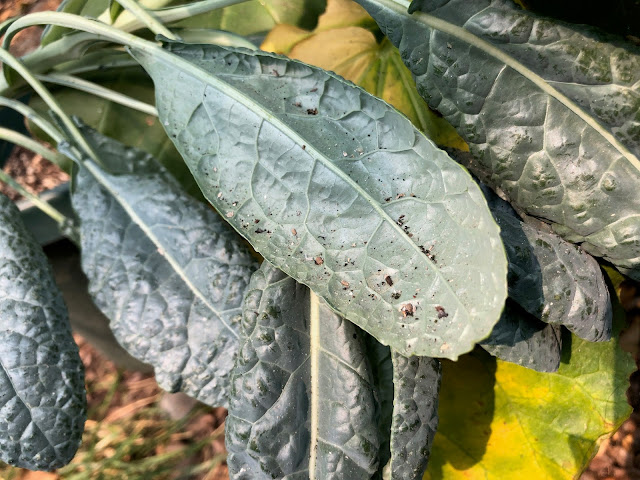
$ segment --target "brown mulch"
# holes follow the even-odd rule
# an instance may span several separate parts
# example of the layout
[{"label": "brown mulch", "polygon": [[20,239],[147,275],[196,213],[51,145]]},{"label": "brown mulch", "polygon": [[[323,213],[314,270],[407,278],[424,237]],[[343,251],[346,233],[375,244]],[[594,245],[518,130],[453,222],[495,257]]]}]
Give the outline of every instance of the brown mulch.
[{"label": "brown mulch", "polygon": [[[7,173],[33,193],[40,193],[53,188],[69,180],[69,176],[56,165],[26,149],[16,146],[12,151],[3,169]],[[21,198],[20,194],[11,188],[0,182],[0,192],[8,196],[11,200],[15,201]]]}]

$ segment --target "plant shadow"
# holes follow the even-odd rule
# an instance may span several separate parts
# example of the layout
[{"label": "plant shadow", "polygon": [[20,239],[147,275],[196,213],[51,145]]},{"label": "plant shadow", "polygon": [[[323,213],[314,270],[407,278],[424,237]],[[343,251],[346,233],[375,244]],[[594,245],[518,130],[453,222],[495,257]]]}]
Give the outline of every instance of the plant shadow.
[{"label": "plant shadow", "polygon": [[457,362],[443,361],[443,377],[440,395],[439,414],[440,421],[433,447],[428,472],[424,478],[430,480],[440,480],[446,477],[442,468],[448,463],[457,470],[463,471],[470,468],[482,459],[486,451],[488,442],[492,432],[491,425],[494,416],[495,402],[494,390],[495,386],[496,359],[481,349],[477,348],[472,352],[459,358]]}]

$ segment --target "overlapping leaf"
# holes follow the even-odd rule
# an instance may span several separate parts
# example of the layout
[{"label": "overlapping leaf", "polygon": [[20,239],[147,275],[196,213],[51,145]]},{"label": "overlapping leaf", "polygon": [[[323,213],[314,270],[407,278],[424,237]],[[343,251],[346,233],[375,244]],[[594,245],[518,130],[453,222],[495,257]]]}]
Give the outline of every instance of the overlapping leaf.
[{"label": "overlapping leaf", "polygon": [[154,366],[159,385],[170,392],[180,390],[210,405],[226,405],[230,372],[237,347],[242,298],[250,276],[257,264],[231,229],[210,208],[186,195],[164,169],[148,154],[122,145],[86,127],[83,132],[110,173],[87,161],[79,171],[72,201],[81,222],[82,266],[90,281],[89,289],[94,301],[110,320],[116,338],[135,357]]},{"label": "overlapping leaf", "polygon": [[556,372],[560,365],[562,349],[561,326],[546,324],[527,312],[513,300],[508,298],[500,320],[496,325],[488,338],[479,343],[483,349],[500,359],[542,372]]},{"label": "overlapping leaf", "polygon": [[284,54],[291,58],[299,60],[336,73],[355,83],[374,95],[385,100],[406,115],[413,123],[438,145],[465,150],[468,148],[450,124],[433,112],[419,95],[415,84],[407,67],[403,64],[398,50],[385,38],[379,43],[372,31],[376,24],[364,9],[351,0],[328,0],[326,12],[319,17],[317,26],[312,32],[291,25],[281,24],[273,28],[261,46],[263,50]]},{"label": "overlapping leaf", "polygon": [[212,46],[171,45],[171,55],[131,49],[156,82],[157,105],[162,122],[191,169],[205,196],[265,258],[319,294],[337,311],[401,353],[455,358],[487,335],[500,314],[506,292],[506,264],[497,228],[476,185],[469,175],[415,129],[403,115],[339,77],[298,62],[263,53],[245,53]]},{"label": "overlapping leaf", "polygon": [[[541,373],[492,358],[480,350],[461,358],[457,363],[443,362],[443,379],[439,411],[440,423],[435,439],[426,479],[525,479],[534,478],[573,479],[582,470],[604,436],[612,432],[631,412],[625,396],[629,376],[636,368],[631,356],[620,349],[615,338],[608,342],[592,343],[572,336],[558,373]],[[616,334],[624,323],[624,314],[618,305],[614,309],[617,313]]]},{"label": "overlapping leaf", "polygon": [[346,479],[371,478],[377,470],[380,441],[378,430],[374,378],[367,358],[365,334],[352,324],[334,313],[307,289],[265,261],[260,270],[253,276],[244,306],[243,342],[233,371],[229,416],[226,422],[226,441],[231,479],[307,478],[311,479],[342,478]]},{"label": "overlapping leaf", "polygon": [[404,60],[414,75],[421,95],[452,124],[469,144],[477,159],[468,165],[482,180],[502,190],[510,200],[531,215],[547,219],[565,239],[580,243],[588,252],[604,257],[633,278],[640,279],[640,159],[640,121],[637,116],[640,105],[640,49],[603,34],[539,17],[522,10],[506,0],[450,0],[442,2],[413,1],[408,14],[405,2],[398,0],[358,0],[376,20],[392,42],[399,47]]},{"label": "overlapping leaf", "polygon": [[392,352],[394,375],[394,403],[393,420],[391,428],[391,458],[386,478],[390,480],[421,480],[427,465],[438,423],[438,399],[441,376],[441,365],[439,360],[426,357],[405,357]]},{"label": "overlapping leaf", "polygon": [[425,357],[404,357],[393,353],[351,323],[332,312],[317,296],[265,261],[260,270],[253,276],[245,302],[241,346],[233,372],[229,416],[226,423],[226,438],[231,476],[236,479],[317,478],[351,479],[356,478],[420,479],[424,473],[437,423],[437,409],[441,370],[439,361]]},{"label": "overlapping leaf", "polygon": [[84,386],[84,373],[77,347],[71,334],[67,311],[45,256],[37,242],[32,238],[21,221],[19,211],[7,197],[0,195],[0,457],[5,463],[35,470],[52,470],[67,464],[73,457],[81,441],[86,414],[86,402]]}]

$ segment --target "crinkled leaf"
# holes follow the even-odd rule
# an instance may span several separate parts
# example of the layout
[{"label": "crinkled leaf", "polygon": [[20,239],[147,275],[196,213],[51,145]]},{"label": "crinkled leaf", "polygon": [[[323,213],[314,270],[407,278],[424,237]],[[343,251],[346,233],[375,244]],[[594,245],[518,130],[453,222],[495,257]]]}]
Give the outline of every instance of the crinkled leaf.
[{"label": "crinkled leaf", "polygon": [[83,367],[70,328],[67,311],[44,253],[22,224],[19,211],[7,197],[0,195],[0,457],[5,463],[34,470],[51,470],[64,466],[72,459],[81,442],[86,414],[86,404]]},{"label": "crinkled leaf", "polygon": [[544,323],[528,313],[513,300],[507,299],[502,316],[489,337],[480,343],[483,349],[500,359],[542,372],[556,372],[560,365],[562,347],[561,330],[560,326]]},{"label": "crinkled leaf", "polygon": [[96,304],[111,321],[111,327],[118,341],[135,357],[154,366],[158,385],[169,391],[180,390],[210,405],[226,405],[230,373],[237,348],[242,298],[256,263],[234,232],[208,207],[186,195],[164,169],[148,154],[125,146],[84,126],[83,133],[111,173],[106,172],[88,160],[78,172],[72,202],[81,222],[82,266],[89,279],[89,290]]},{"label": "crinkled leaf", "polygon": [[553,233],[521,221],[511,207],[485,186],[481,186],[493,215],[501,229],[501,237],[506,250],[509,267],[508,277],[509,297],[519,304],[525,311],[546,323],[565,326],[581,338],[591,341],[609,340],[611,336],[612,313],[609,293],[600,267],[593,257]]},{"label": "crinkled leaf", "polygon": [[[625,396],[630,374],[637,369],[631,356],[620,349],[616,338],[606,342],[592,343],[571,335],[558,373],[541,373],[492,358],[480,351],[461,357],[457,363],[444,362],[439,414],[440,420],[432,451],[426,479],[476,479],[533,478],[574,479],[594,453],[603,437],[615,430],[631,411]],[[624,313],[618,303],[614,307],[614,335],[624,324]]]},{"label": "crinkled leaf", "polygon": [[374,390],[378,414],[376,418],[380,443],[378,470],[372,478],[374,480],[382,480],[384,469],[391,458],[391,449],[390,442],[394,403],[394,374],[393,365],[390,348],[383,345],[370,335],[366,334],[366,353],[372,369],[372,376],[375,386]]},{"label": "crinkled leaf", "polygon": [[438,422],[438,398],[441,376],[441,365],[439,360],[426,357],[405,357],[394,352],[392,354],[394,377],[394,399],[393,422],[391,428],[391,460],[384,479],[393,480],[416,480],[421,479],[427,466]]},{"label": "crinkled leaf", "polygon": [[365,334],[352,324],[334,313],[310,291],[265,261],[252,278],[244,305],[243,340],[233,373],[229,415],[226,421],[226,442],[230,475],[232,479],[314,478],[318,479],[337,478],[351,479],[370,478],[376,472],[379,443],[373,378],[366,352]]},{"label": "crinkled leaf", "polygon": [[334,72],[362,87],[370,93],[383,99],[408,116],[413,123],[438,145],[467,150],[468,148],[452,126],[432,111],[418,93],[410,72],[402,62],[399,52],[385,37],[379,44],[373,33],[367,27],[375,26],[375,23],[362,7],[350,0],[327,0],[327,10],[319,18],[317,27],[312,33],[286,24],[278,25],[269,33],[261,48],[268,51],[285,54],[290,57]]},{"label": "crinkled leaf", "polygon": [[401,353],[456,358],[488,334],[499,317],[506,293],[506,262],[497,229],[479,189],[464,169],[458,166],[393,108],[335,75],[304,64],[265,53],[247,53],[211,46],[172,44],[172,53],[132,50],[156,83],[156,99],[161,119],[209,201],[268,260],[315,291],[338,312]]},{"label": "crinkled leaf", "polygon": [[484,181],[502,190],[508,199],[530,214],[552,222],[556,231],[570,241],[580,243],[590,253],[604,257],[633,278],[640,279],[640,119],[636,114],[640,109],[640,48],[593,30],[538,17],[504,0],[448,0],[436,2],[414,1],[408,14],[405,2],[398,0],[358,0],[369,12],[394,44],[399,46],[403,59],[414,75],[421,95],[451,123],[468,143],[477,160],[467,166]]}]

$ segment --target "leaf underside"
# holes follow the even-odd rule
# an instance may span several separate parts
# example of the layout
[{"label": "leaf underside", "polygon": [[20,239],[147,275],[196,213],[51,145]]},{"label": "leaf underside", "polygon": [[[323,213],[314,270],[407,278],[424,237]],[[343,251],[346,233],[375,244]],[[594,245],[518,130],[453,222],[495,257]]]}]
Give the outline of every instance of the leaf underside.
[{"label": "leaf underside", "polygon": [[238,52],[217,47],[170,44],[172,54],[151,54],[132,50],[156,83],[157,107],[166,130],[182,154],[208,200],[265,258],[317,293],[338,312],[401,353],[455,358],[488,334],[500,314],[506,293],[506,264],[497,228],[476,185],[466,172],[448,158],[391,107],[333,74],[270,54]]},{"label": "leaf underside", "polygon": [[67,311],[44,253],[22,224],[19,211],[7,197],[0,195],[0,457],[5,463],[33,470],[52,470],[66,465],[73,457],[81,442],[86,414],[86,404],[83,367],[70,328]]},{"label": "leaf underside", "polygon": [[125,146],[84,126],[81,130],[103,163],[112,173],[87,165],[79,169],[71,201],[81,221],[82,266],[89,279],[89,290],[96,304],[110,320],[116,338],[134,357],[153,366],[159,385],[167,391],[182,391],[209,405],[226,405],[230,373],[237,348],[242,299],[251,274],[257,267],[257,263],[228,226],[208,207],[185,194],[167,172],[148,154]]},{"label": "leaf underside", "polygon": [[400,50],[403,59],[414,75],[420,94],[454,126],[469,145],[476,159],[467,165],[480,179],[501,190],[509,200],[530,215],[545,219],[567,240],[581,244],[589,253],[606,258],[632,278],[640,279],[640,121],[636,114],[640,109],[640,52],[638,48],[596,31],[535,16],[504,0],[452,0],[437,2],[413,1],[409,15],[399,2],[392,0],[358,0],[376,20],[383,31]]}]

